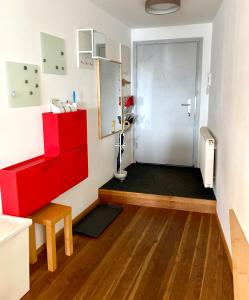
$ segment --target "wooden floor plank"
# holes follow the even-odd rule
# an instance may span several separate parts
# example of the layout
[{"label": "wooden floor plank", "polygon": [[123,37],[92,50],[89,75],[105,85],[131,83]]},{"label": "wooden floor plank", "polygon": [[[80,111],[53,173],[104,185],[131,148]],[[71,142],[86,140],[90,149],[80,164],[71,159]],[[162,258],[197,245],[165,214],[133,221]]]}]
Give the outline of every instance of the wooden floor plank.
[{"label": "wooden floor plank", "polygon": [[233,299],[233,289],[232,276],[224,249],[215,217],[211,215],[190,212],[124,205],[124,212],[112,223],[98,239],[94,239],[78,235],[74,235],[74,254],[70,257],[64,256],[64,246],[62,237],[57,243],[58,269],[52,273],[48,272],[46,268],[46,256],[44,252],[39,255],[37,264],[31,266],[31,291],[22,299],[59,299],[124,300],[128,299],[135,300],[157,300],[170,299],[174,300],[183,299],[191,300],[200,299]]},{"label": "wooden floor plank", "polygon": [[[224,299],[224,293],[219,290],[223,288],[221,284],[222,280],[220,269],[221,266],[225,261],[228,265],[228,261],[225,252],[223,244],[218,227],[217,222],[214,216],[212,216],[211,220],[209,236],[210,239],[207,247],[208,247],[206,254],[207,256],[206,262],[204,270],[203,283],[202,285],[200,299],[204,300],[215,299]],[[227,299],[233,299],[233,291],[231,290]],[[232,276],[231,279],[232,281]]]},{"label": "wooden floor plank", "polygon": [[169,226],[165,230],[163,234],[156,250],[151,260],[154,263],[150,263],[137,290],[134,296],[134,299],[162,299],[161,295],[165,293],[165,283],[167,283],[173,267],[174,265],[173,261],[177,254],[177,250],[179,246],[182,235],[188,214],[189,213],[183,212],[178,212],[180,213],[175,213],[170,222]]},{"label": "wooden floor plank", "polygon": [[[197,242],[198,236],[201,220],[201,215],[192,213],[190,222],[187,233],[186,232],[186,237],[185,241],[182,246],[182,253],[175,265],[176,267],[176,272],[172,289],[170,296],[171,299],[184,299],[186,294],[189,283],[190,272],[192,264],[194,259],[195,249]],[[181,289],[178,287],[181,286]]]},{"label": "wooden floor plank", "polygon": [[198,235],[194,252],[194,255],[191,268],[190,267],[189,278],[189,282],[185,297],[185,299],[190,300],[195,299],[199,299],[202,282],[203,273],[204,271],[205,259],[207,247],[208,239],[207,240],[209,229],[209,225],[211,220],[211,216],[207,214],[201,216],[201,221],[199,229]]},{"label": "wooden floor plank", "polygon": [[169,276],[167,281],[165,281],[165,277],[163,281],[162,280],[163,285],[161,285],[161,293],[160,298],[165,299],[163,300],[170,299],[171,299],[171,295],[174,291],[173,289],[176,275],[179,263],[180,261],[181,263],[184,249],[188,234],[190,225],[191,223],[192,214],[188,214],[188,216],[185,225],[180,242],[176,253],[176,257],[172,261],[172,268]]}]

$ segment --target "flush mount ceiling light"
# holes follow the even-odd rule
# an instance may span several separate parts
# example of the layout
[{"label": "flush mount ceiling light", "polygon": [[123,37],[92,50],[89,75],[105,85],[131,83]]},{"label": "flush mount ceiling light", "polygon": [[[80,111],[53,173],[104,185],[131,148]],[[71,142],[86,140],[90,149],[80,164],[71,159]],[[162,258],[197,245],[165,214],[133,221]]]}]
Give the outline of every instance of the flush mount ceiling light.
[{"label": "flush mount ceiling light", "polygon": [[180,7],[180,0],[147,0],[145,4],[145,9],[147,13],[152,14],[158,15],[169,14],[177,11]]}]

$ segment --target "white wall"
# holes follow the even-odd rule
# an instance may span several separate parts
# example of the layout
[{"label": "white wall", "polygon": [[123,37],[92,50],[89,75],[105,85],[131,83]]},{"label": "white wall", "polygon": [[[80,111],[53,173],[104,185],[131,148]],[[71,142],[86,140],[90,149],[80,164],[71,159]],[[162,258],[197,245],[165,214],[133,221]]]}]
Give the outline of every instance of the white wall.
[{"label": "white wall", "polygon": [[249,41],[248,37],[249,19],[248,15],[249,9],[249,0],[224,0],[214,21],[213,30],[212,71],[212,84],[210,98],[210,104],[208,125],[213,133],[217,140],[216,177],[216,188],[215,188],[218,204],[218,214],[228,243],[230,246],[230,240],[229,217],[228,210],[232,207],[234,210],[249,241],[249,139],[248,135],[249,129]]},{"label": "white wall", "polygon": [[[131,47],[123,46],[122,45],[121,51],[122,71],[122,78],[123,78],[130,82],[131,80]],[[123,156],[123,163],[122,161],[123,166],[127,166],[131,162],[133,162],[133,126],[126,131],[125,136],[125,150],[124,155],[125,153],[127,154]],[[127,84],[122,87],[122,93],[123,97],[126,97],[131,95],[131,84]]]},{"label": "white wall", "polygon": [[211,22],[206,24],[186,25],[182,26],[160,27],[153,28],[133,29],[132,32],[132,42],[147,41],[153,41],[177,39],[196,38],[203,38],[202,68],[201,88],[200,93],[200,112],[199,127],[206,126],[208,118],[208,111],[209,95],[206,93],[208,73],[210,72],[211,56],[212,32],[212,26]]},{"label": "white wall", "polygon": [[[96,77],[95,70],[84,70],[76,68],[76,28],[93,28],[107,34],[109,42],[108,49],[113,59],[119,59],[119,42],[130,46],[130,30],[115,19],[86,0],[76,0],[72,1],[64,0],[45,0],[41,1],[25,0],[2,0],[0,6],[0,35],[1,39],[0,60],[0,168],[43,154],[42,122],[41,117],[42,112],[48,111],[50,99],[55,97],[64,100],[69,98],[75,89],[88,111],[88,140],[89,162],[89,178],[59,197],[56,202],[67,204],[73,206],[73,216],[77,215],[86,207],[96,200],[98,188],[112,177],[116,162],[114,150],[114,136],[99,140],[98,135],[97,99],[96,92]],[[40,32],[44,32],[64,38],[66,43],[67,76],[40,74],[40,80],[42,99],[42,105],[38,107],[14,108],[8,108],[5,69],[5,61],[12,61],[36,64],[41,64]],[[39,235],[38,247],[42,241]],[[130,159],[125,158],[128,164]]]}]

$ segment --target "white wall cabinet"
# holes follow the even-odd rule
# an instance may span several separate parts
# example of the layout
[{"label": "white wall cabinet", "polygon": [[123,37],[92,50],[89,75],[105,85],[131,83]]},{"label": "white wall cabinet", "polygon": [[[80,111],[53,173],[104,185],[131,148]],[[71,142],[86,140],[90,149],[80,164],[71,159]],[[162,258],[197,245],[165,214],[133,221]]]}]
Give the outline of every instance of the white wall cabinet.
[{"label": "white wall cabinet", "polygon": [[91,67],[93,64],[92,59],[101,58],[106,59],[106,38],[104,34],[97,31],[93,29],[78,29],[77,32],[77,64],[79,68]]}]

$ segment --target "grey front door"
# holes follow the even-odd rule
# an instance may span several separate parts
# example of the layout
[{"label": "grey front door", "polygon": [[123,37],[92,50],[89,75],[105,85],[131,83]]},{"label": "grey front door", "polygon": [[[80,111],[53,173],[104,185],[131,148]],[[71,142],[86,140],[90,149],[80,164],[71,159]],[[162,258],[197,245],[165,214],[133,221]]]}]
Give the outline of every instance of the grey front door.
[{"label": "grey front door", "polygon": [[142,44],[137,45],[137,101],[136,106],[138,118],[135,130],[135,160],[138,162],[189,166],[194,166],[194,131],[196,99],[196,84],[198,42],[170,42],[172,43]]}]

